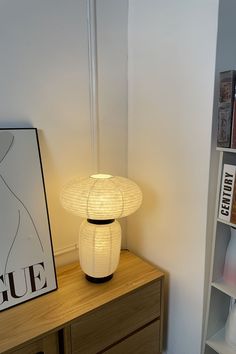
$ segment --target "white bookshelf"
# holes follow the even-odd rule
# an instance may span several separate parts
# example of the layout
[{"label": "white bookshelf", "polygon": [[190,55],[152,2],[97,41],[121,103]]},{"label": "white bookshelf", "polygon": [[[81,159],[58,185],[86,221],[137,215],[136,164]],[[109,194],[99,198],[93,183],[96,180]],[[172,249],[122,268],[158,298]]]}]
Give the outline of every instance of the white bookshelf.
[{"label": "white bookshelf", "polygon": [[210,353],[227,354],[236,354],[236,350],[228,345],[225,341],[225,332],[224,328],[228,315],[230,301],[231,297],[236,298],[236,286],[230,286],[224,283],[222,276],[222,274],[224,267],[225,256],[229,240],[230,240],[230,227],[236,227],[236,225],[218,218],[218,209],[221,187],[222,172],[224,164],[232,164],[236,165],[236,149],[226,149],[216,148],[219,153],[218,180],[216,193],[215,218],[212,243],[212,253],[211,258],[209,287],[205,334],[205,344],[203,352],[205,354],[209,354],[209,348],[211,348]]},{"label": "white bookshelf", "polygon": [[224,329],[228,316],[231,297],[236,298],[236,288],[226,285],[222,279],[226,252],[230,236],[230,227],[235,227],[236,225],[222,221],[218,218],[219,200],[223,164],[231,164],[236,165],[236,149],[220,148],[215,149],[215,144],[217,139],[218,119],[219,86],[219,73],[228,70],[236,70],[236,46],[235,35],[236,31],[235,26],[236,1],[229,1],[219,0],[218,17],[218,27],[216,53],[215,72],[215,82],[213,106],[212,136],[213,138],[212,143],[210,177],[208,200],[208,218],[207,229],[206,252],[206,261],[205,274],[206,278],[204,309],[204,324],[202,346],[202,350],[201,354],[236,354],[236,350],[230,347],[225,341],[225,334]]}]

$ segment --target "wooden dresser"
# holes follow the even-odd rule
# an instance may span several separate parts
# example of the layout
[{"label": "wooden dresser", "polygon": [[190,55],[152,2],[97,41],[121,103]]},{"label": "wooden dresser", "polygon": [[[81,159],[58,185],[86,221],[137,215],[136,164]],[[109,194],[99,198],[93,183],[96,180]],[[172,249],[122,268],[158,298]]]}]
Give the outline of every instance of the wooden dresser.
[{"label": "wooden dresser", "polygon": [[93,354],[97,353],[116,354],[120,353],[131,354],[161,354],[162,338],[163,306],[163,286],[164,274],[128,251],[122,251],[119,267],[115,273],[112,280],[102,284],[93,284],[87,281],[78,264],[68,265],[57,270],[59,289],[51,293],[4,311],[0,315],[0,353],[23,354],[55,354],[59,353],[70,354],[80,353],[85,354]]}]

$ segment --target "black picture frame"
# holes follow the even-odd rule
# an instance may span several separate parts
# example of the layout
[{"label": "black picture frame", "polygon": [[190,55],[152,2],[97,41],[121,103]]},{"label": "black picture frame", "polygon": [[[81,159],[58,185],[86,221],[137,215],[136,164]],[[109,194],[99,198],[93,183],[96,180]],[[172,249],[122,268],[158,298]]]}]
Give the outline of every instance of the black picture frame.
[{"label": "black picture frame", "polygon": [[36,128],[12,128],[8,129],[0,129],[0,242],[0,311],[2,311],[57,289],[57,282],[54,257],[44,179],[39,144],[38,133]]}]

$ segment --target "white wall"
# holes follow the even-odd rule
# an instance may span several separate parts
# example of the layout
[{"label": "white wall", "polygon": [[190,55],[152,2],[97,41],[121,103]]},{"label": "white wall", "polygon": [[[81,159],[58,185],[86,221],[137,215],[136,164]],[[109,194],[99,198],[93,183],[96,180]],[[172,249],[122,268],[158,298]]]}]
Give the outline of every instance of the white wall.
[{"label": "white wall", "polygon": [[99,152],[100,160],[99,162],[101,171],[107,171],[115,175],[127,176],[127,146],[128,124],[127,120],[128,108],[128,89],[127,78],[128,62],[127,58],[128,46],[127,36],[128,16],[128,0],[97,0],[97,30],[98,40],[97,44],[98,54],[98,77],[99,119]]},{"label": "white wall", "polygon": [[69,178],[74,175],[87,173],[92,168],[91,161],[89,114],[89,83],[88,78],[86,6],[85,2],[79,1],[61,1],[51,0],[36,1],[24,0],[18,1],[11,0],[0,2],[0,52],[0,126],[10,126],[15,127],[34,126],[40,130],[40,142],[47,192],[54,248],[58,249],[73,244],[77,228],[73,219],[61,209],[58,197],[61,185]]},{"label": "white wall", "polygon": [[[0,3],[0,127],[24,127],[33,126],[39,129],[41,149],[47,193],[54,249],[58,253],[63,253],[67,250],[73,250],[77,241],[80,220],[63,210],[59,202],[60,187],[74,176],[85,176],[94,172],[92,151],[91,147],[92,129],[90,122],[90,89],[88,55],[87,0],[7,0]],[[101,154],[101,167],[112,173],[123,174],[126,169],[126,154],[123,149],[117,149],[118,143],[125,147],[127,146],[127,0],[121,0],[113,11],[114,1],[98,0],[98,13],[105,18],[99,20],[98,34],[107,31],[112,33],[113,23],[120,22],[121,27],[115,26],[115,43],[107,61],[105,70],[98,66],[99,85],[111,95],[107,98],[103,95],[98,103],[101,120],[98,125],[102,141]],[[99,37],[98,47],[109,48],[112,37],[106,39]],[[117,86],[110,72],[114,69],[119,75]],[[108,54],[99,52],[99,59],[102,55],[101,61],[107,59]],[[70,253],[65,261],[70,261],[77,255]],[[109,139],[105,140],[103,134],[104,128]],[[102,7],[106,7],[106,14],[101,11]],[[120,117],[117,124],[117,113]],[[116,114],[112,115],[113,110]]]},{"label": "white wall", "polygon": [[128,219],[128,247],[165,270],[170,275],[167,280],[169,289],[168,312],[168,354],[200,354],[203,308],[204,271],[210,153],[216,43],[217,31],[218,1],[208,0],[193,1],[185,0],[178,1],[130,0],[129,29],[129,119],[128,172],[130,177],[137,181],[143,190],[144,198],[143,205],[139,211]]}]

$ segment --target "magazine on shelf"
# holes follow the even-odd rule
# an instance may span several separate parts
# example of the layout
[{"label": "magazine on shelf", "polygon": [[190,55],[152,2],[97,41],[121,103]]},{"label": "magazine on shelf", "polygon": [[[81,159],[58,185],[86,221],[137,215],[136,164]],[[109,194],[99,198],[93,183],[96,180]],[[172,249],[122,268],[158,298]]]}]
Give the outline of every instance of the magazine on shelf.
[{"label": "magazine on shelf", "polygon": [[236,166],[227,164],[224,164],[222,176],[221,189],[220,197],[219,210],[219,219],[229,222],[231,222],[236,223],[236,190],[235,186],[236,182],[235,176],[236,172]]}]

